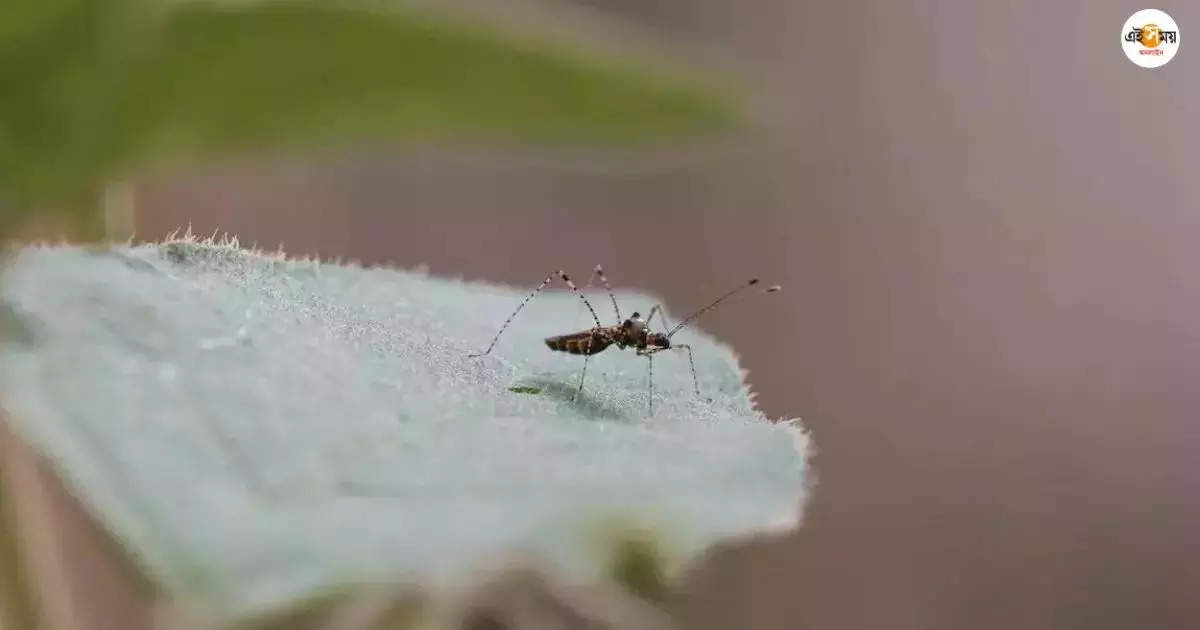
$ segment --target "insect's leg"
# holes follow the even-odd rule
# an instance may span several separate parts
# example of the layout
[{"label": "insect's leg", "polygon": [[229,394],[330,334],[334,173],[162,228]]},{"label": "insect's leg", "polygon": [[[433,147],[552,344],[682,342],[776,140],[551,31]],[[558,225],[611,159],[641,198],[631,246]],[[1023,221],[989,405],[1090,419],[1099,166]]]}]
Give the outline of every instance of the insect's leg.
[{"label": "insect's leg", "polygon": [[653,417],[653,355],[647,355],[648,363],[648,416]]},{"label": "insect's leg", "polygon": [[602,267],[598,263],[593,271],[593,277],[598,276],[602,282],[608,294],[613,305],[616,317],[616,321],[619,325],[622,321],[618,304],[610,284],[603,271]]},{"label": "insect's leg", "polygon": [[661,304],[657,304],[651,309],[645,321],[646,325],[648,326],[656,313],[660,313],[664,326],[664,330],[669,330],[671,326],[667,323],[665,314],[662,309]]},{"label": "insect's leg", "polygon": [[637,356],[645,356],[648,360],[648,398],[649,416],[653,416],[653,355],[655,350],[638,349],[636,352]]},{"label": "insect's leg", "polygon": [[656,353],[666,350],[683,349],[687,351],[696,395],[700,397],[700,391],[698,385],[698,379],[694,364],[694,360],[692,350],[689,345],[683,344],[675,344],[668,348],[654,348],[647,350],[638,352],[639,355],[651,356]]},{"label": "insect's leg", "polygon": [[683,344],[677,344],[672,346],[672,349],[683,349],[687,350],[691,372],[693,377],[694,387],[695,392],[698,398],[700,396],[700,392],[698,384],[698,380],[694,362],[692,350],[689,345]]},{"label": "insect's leg", "polygon": [[596,265],[593,271],[583,289],[585,293],[589,290],[598,276],[607,291],[613,305],[618,324],[622,322],[618,305],[615,296],[608,280],[605,275],[601,265]]},{"label": "insect's leg", "polygon": [[591,314],[596,324],[596,328],[600,328],[601,324],[594,310],[583,294],[562,270],[551,272],[542,283],[530,294],[525,298],[517,308],[506,320],[485,351],[475,354],[467,355],[470,359],[488,354],[494,348],[500,337],[516,316],[528,303],[534,297],[557,276],[581,299]]},{"label": "insect's leg", "polygon": [[589,336],[585,350],[585,359],[578,386],[577,390],[571,401],[575,401],[582,392],[584,382],[586,375],[587,367],[590,357],[591,351],[592,337]]}]

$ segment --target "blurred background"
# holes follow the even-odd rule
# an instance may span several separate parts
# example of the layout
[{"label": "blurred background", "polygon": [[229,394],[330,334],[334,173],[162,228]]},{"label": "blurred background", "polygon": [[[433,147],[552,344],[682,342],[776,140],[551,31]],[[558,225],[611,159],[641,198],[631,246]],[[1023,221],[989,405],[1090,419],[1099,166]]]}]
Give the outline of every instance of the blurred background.
[{"label": "blurred background", "polygon": [[[762,409],[772,418],[801,417],[814,434],[816,485],[801,532],[716,550],[690,578],[686,616],[695,628],[1188,628],[1200,617],[1200,389],[1195,386],[1200,345],[1200,284],[1193,247],[1200,230],[1200,74],[1187,43],[1167,67],[1146,71],[1123,58],[1118,39],[1124,19],[1143,6],[1111,1],[976,3],[868,0],[817,3],[780,0],[550,0],[526,6],[530,15],[567,17],[573,28],[656,42],[697,67],[711,64],[735,75],[750,107],[751,125],[717,142],[654,146],[635,161],[540,154],[536,149],[378,149],[230,162],[142,179],[134,186],[136,238],[153,241],[190,224],[196,233],[227,232],[266,249],[431,269],[431,273],[529,286],[557,267],[580,274],[601,262],[615,285],[657,292],[677,314],[750,275],[785,286],[783,295],[713,312],[701,326],[738,349]],[[1200,27],[1200,10],[1190,2],[1163,3],[1184,31]],[[492,20],[505,12],[501,4],[477,0],[457,3]]]}]

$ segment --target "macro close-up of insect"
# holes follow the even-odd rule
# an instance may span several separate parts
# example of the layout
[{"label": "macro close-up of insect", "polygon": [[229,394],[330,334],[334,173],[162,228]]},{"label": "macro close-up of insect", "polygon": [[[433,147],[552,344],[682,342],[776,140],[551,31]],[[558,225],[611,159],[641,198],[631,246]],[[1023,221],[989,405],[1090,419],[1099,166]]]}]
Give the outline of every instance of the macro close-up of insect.
[{"label": "macro close-up of insect", "polygon": [[[665,350],[683,350],[687,352],[696,396],[701,395],[691,346],[684,344],[673,344],[671,338],[686,326],[734,295],[759,283],[758,279],[754,278],[721,295],[703,307],[692,313],[673,326],[667,326],[661,304],[653,306],[643,320],[641,312],[633,312],[627,319],[622,319],[619,305],[601,266],[596,265],[587,287],[598,277],[609,294],[618,324],[605,327],[590,302],[564,271],[558,270],[551,273],[528,295],[505,321],[484,352],[468,355],[468,358],[478,358],[490,353],[513,320],[528,303],[557,277],[583,302],[595,323],[592,329],[548,337],[543,340],[549,349],[584,356],[584,363],[573,399],[582,393],[589,358],[615,345],[619,349],[633,348],[638,357],[646,357],[648,361],[648,411],[653,415],[653,356]],[[664,332],[652,332],[650,326],[656,315],[664,322]],[[781,288],[778,284],[763,289],[764,293],[778,292]]]}]

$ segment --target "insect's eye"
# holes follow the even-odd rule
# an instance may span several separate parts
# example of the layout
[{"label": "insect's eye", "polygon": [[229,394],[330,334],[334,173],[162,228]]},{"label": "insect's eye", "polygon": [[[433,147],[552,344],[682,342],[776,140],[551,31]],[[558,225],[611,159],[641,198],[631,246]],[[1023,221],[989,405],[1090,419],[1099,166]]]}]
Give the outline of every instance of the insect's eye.
[{"label": "insect's eye", "polygon": [[627,329],[632,327],[633,325],[633,321],[628,319],[623,322],[622,327]]}]

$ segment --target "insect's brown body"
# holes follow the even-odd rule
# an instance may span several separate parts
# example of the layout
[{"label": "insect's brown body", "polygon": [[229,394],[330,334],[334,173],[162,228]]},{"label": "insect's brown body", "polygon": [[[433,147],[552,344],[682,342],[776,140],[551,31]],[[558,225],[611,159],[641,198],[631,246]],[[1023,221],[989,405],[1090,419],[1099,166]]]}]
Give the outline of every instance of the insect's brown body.
[{"label": "insect's brown body", "polygon": [[552,350],[581,355],[593,355],[603,351],[615,342],[609,332],[616,327],[611,327],[605,330],[587,331],[545,338],[546,345]]},{"label": "insect's brown body", "polygon": [[[683,350],[687,352],[696,394],[700,393],[691,347],[685,344],[672,344],[670,338],[686,325],[739,291],[759,283],[756,278],[724,294],[706,306],[696,311],[665,332],[650,332],[649,326],[655,315],[661,311],[661,306],[655,305],[644,320],[637,311],[619,324],[612,326],[604,326],[589,302],[565,273],[560,270],[550,274],[517,308],[504,323],[483,352],[468,356],[479,357],[490,353],[504,331],[523,307],[555,277],[560,278],[584,303],[596,324],[593,329],[544,338],[544,342],[552,350],[585,356],[576,396],[582,392],[589,357],[599,353],[615,345],[619,349],[633,348],[637,355],[648,358],[648,402],[650,411],[653,415],[653,355],[664,350]],[[597,265],[592,278],[597,276],[602,280],[612,302],[619,322],[621,320],[620,309],[601,268]],[[764,290],[769,293],[780,289],[777,285]]]},{"label": "insect's brown body", "polygon": [[651,349],[669,349],[672,345],[663,333],[648,333],[640,319],[639,314],[635,312],[634,317],[619,326],[613,326],[546,338],[545,343],[552,350],[581,355],[595,355],[615,344],[620,349],[632,347],[640,351]]}]

